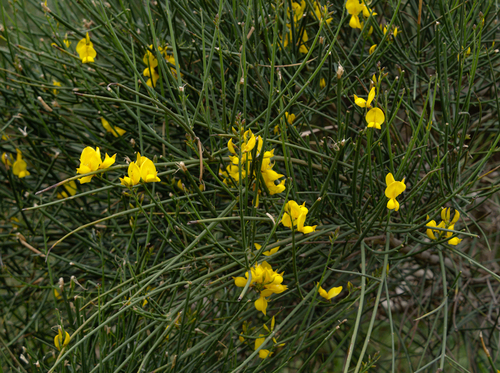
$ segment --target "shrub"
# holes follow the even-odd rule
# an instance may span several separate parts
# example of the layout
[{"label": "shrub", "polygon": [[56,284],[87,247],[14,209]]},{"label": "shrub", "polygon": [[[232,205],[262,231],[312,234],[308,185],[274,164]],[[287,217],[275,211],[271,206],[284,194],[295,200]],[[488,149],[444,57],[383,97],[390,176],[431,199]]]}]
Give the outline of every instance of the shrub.
[{"label": "shrub", "polygon": [[0,38],[1,115],[0,218],[2,326],[0,332],[2,367],[18,371],[276,372],[379,371],[488,371],[498,364],[498,285],[497,222],[499,178],[495,162],[498,144],[498,91],[497,9],[492,1],[454,2],[378,1],[368,4],[353,0],[344,3],[235,1],[230,2],[86,0],[71,2],[18,0],[2,6]]}]

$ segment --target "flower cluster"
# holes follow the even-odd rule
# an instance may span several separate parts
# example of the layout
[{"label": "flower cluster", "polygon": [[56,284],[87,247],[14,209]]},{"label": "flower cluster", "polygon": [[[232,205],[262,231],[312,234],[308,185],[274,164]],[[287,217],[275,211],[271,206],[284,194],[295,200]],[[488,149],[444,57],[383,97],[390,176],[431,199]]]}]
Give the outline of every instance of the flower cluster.
[{"label": "flower cluster", "polygon": [[315,231],[317,225],[311,226],[304,226],[308,210],[305,206],[305,201],[302,205],[298,205],[298,203],[292,200],[291,200],[286,203],[284,209],[284,213],[281,222],[284,226],[294,229],[305,234],[310,233]]},{"label": "flower cluster", "polygon": [[266,315],[266,312],[268,304],[268,298],[273,294],[280,294],[288,289],[286,285],[282,285],[283,279],[283,271],[281,274],[273,270],[270,264],[265,261],[260,264],[255,264],[250,271],[245,273],[245,277],[238,277],[234,278],[235,284],[238,287],[245,287],[250,280],[250,286],[260,293],[259,298],[254,303],[256,309]]},{"label": "flower cluster", "polygon": [[[426,232],[428,237],[433,240],[438,240],[443,237],[450,238],[453,234],[453,232],[446,232],[439,230],[431,229],[436,227],[450,230],[454,230],[454,225],[460,219],[460,214],[456,209],[454,215],[452,220],[451,218],[451,208],[443,208],[441,212],[441,216],[442,220],[437,226],[436,221],[432,220],[426,225],[427,229]],[[463,240],[455,237],[448,240],[448,244],[455,246],[459,244]],[[426,217],[429,219],[429,216]]]},{"label": "flower cluster", "polygon": [[[276,185],[276,181],[285,176],[273,170],[274,164],[270,161],[274,154],[274,149],[264,152],[262,162],[260,169],[260,173],[256,171],[258,165],[252,164],[254,159],[252,154],[256,146],[256,157],[260,156],[262,149],[263,141],[260,136],[256,137],[250,129],[243,133],[240,143],[240,147],[239,151],[231,138],[228,143],[228,149],[231,154],[230,158],[231,162],[227,167],[225,171],[220,174],[224,177],[224,182],[226,185],[239,183],[240,180],[249,177],[253,168],[253,183],[255,183],[255,179],[260,175],[270,195],[281,193],[286,189],[285,184],[285,178]],[[255,205],[259,206],[258,196],[262,193],[261,188],[259,188]]]},{"label": "flower cluster", "polygon": [[385,190],[385,196],[390,199],[387,204],[387,208],[391,210],[395,209],[395,211],[399,211],[399,204],[396,199],[399,195],[405,191],[406,187],[405,182],[404,184],[405,178],[401,181],[395,181],[395,180],[391,172],[386,175],[386,184],[387,186]]},{"label": "flower cluster", "polygon": [[[80,158],[80,166],[77,170],[77,174],[86,174],[95,171],[99,169],[105,169],[109,167],[115,163],[116,154],[109,158],[107,152],[104,161],[102,161],[99,148],[94,149],[90,147],[83,148]],[[90,182],[94,175],[89,175],[78,179],[81,184]]]},{"label": "flower cluster", "polygon": [[79,56],[82,61],[82,63],[89,63],[94,62],[94,60],[97,55],[97,54],[90,39],[88,32],[87,32],[85,38],[81,39],[78,43],[76,47],[76,50],[79,55]]},{"label": "flower cluster", "polygon": [[[149,78],[146,84],[150,87],[155,87],[156,83],[160,76],[156,70],[158,66],[158,60],[155,54],[148,50],[147,51],[143,58],[143,62],[147,65],[143,72],[144,76]],[[168,55],[166,46],[165,48],[159,47],[159,52],[164,57],[166,61],[172,65],[176,65],[175,59],[173,55]],[[170,70],[175,77],[177,73],[175,68],[171,67]],[[149,45],[149,49],[153,50],[153,45]]]},{"label": "flower cluster", "polygon": [[123,178],[120,178],[121,184],[126,186],[131,187],[138,184],[141,180],[141,178],[143,182],[157,182],[161,181],[157,175],[158,173],[154,164],[150,159],[144,156],[141,156],[138,151],[136,162],[130,162],[128,169],[128,176],[124,176]]},{"label": "flower cluster", "polygon": [[[367,100],[361,98],[354,94],[354,101],[357,106],[368,109],[370,110],[366,114],[365,118],[368,124],[367,125],[368,128],[372,128],[381,129],[381,124],[383,124],[385,120],[385,115],[383,111],[379,108],[370,106],[375,97],[375,92],[376,90],[374,85],[369,92]],[[378,81],[374,75],[371,80],[375,83]]]}]

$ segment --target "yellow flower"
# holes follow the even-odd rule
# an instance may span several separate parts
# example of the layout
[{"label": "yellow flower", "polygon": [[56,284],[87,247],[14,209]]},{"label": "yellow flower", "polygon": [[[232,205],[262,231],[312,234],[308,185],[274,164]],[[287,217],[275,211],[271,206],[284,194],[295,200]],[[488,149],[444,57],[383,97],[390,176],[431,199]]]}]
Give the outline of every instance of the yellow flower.
[{"label": "yellow flower", "polygon": [[241,332],[239,337],[238,337],[241,343],[243,343],[245,340],[246,339],[242,336],[248,334],[248,328],[251,323],[251,322],[244,321],[242,325],[242,334]]},{"label": "yellow flower", "polygon": [[[310,14],[316,15],[317,19],[320,21],[328,16],[328,9],[326,5],[325,6],[321,6],[317,0],[314,4],[314,13],[312,13]],[[330,17],[325,20],[327,24],[331,24],[329,23],[334,19]]]},{"label": "yellow flower", "polygon": [[320,89],[324,89],[326,86],[326,82],[324,78],[321,78],[320,81]]},{"label": "yellow flower", "polygon": [[283,217],[281,222],[284,226],[297,229],[297,231],[301,232],[305,234],[310,233],[315,231],[317,225],[313,226],[304,226],[305,221],[308,210],[305,206],[305,201],[302,205],[298,205],[296,201],[290,200],[285,204]]},{"label": "yellow flower", "polygon": [[[293,15],[293,19],[295,23],[299,22],[302,19],[304,11],[306,6],[306,1],[302,0],[300,4],[296,2],[292,2],[291,6]],[[287,10],[288,16],[290,19],[290,9]]]},{"label": "yellow flower", "polygon": [[63,347],[65,347],[69,344],[70,340],[70,336],[68,332],[65,331],[65,336],[63,336],[62,331],[59,327],[58,332],[54,339],[54,344],[56,348],[60,351]]},{"label": "yellow flower", "polygon": [[357,0],[348,0],[346,3],[346,8],[348,12],[351,16],[351,18],[349,22],[349,26],[352,28],[357,28],[361,29],[363,26],[359,19],[359,13],[363,11],[364,11],[364,5]]},{"label": "yellow flower", "polygon": [[[308,37],[307,31],[304,29],[302,33],[299,35],[298,40],[296,45],[300,46],[299,47],[299,52],[304,54],[308,54],[308,49],[305,43],[309,40]],[[292,38],[291,37],[291,31],[290,34],[286,34],[285,38],[283,41],[283,46],[286,47],[288,46],[289,42]],[[288,28],[290,28],[290,25],[287,25]],[[298,30],[298,28],[295,29]]]},{"label": "yellow flower", "polygon": [[367,128],[372,128],[381,129],[381,124],[385,122],[385,117],[384,113],[381,109],[377,108],[373,108],[367,113],[365,118],[368,123]]},{"label": "yellow flower", "polygon": [[460,214],[455,208],[455,213],[452,220],[450,220],[451,214],[451,209],[449,208],[443,208],[441,212],[441,217],[443,221],[444,221],[446,225],[452,224],[452,225],[456,223],[459,219],[460,218]]},{"label": "yellow flower", "polygon": [[[146,68],[143,73],[144,76],[149,77],[150,77],[146,83],[148,86],[154,88],[156,85],[157,81],[159,78],[160,77],[158,73],[154,69]],[[152,76],[151,78],[151,74],[152,72]]]},{"label": "yellow flower", "polygon": [[395,209],[395,211],[399,211],[399,204],[396,198],[406,189],[406,185],[404,184],[405,178],[401,181],[395,181],[395,180],[391,172],[386,175],[386,184],[387,186],[385,192],[386,197],[390,199],[387,204],[387,208],[391,210]]},{"label": "yellow flower", "polygon": [[120,178],[121,184],[127,187],[131,187],[138,184],[140,181],[141,177],[141,173],[139,168],[135,162],[130,162],[128,169],[128,176],[126,176],[122,178]]},{"label": "yellow flower", "polygon": [[64,184],[64,189],[65,187],[66,191],[63,191],[57,194],[57,199],[68,198],[70,194],[72,196],[76,194],[77,190],[77,186],[75,181],[73,179],[66,184]]},{"label": "yellow flower", "polygon": [[106,131],[111,133],[115,136],[113,137],[117,137],[121,136],[126,133],[126,131],[117,126],[114,126],[110,125],[108,121],[103,117],[101,117],[101,120],[102,124]]},{"label": "yellow flower", "polygon": [[[116,154],[110,157],[106,153],[105,160],[102,162],[99,148],[94,149],[90,147],[86,147],[82,152],[80,158],[80,166],[77,170],[77,174],[84,174],[95,171],[99,169],[104,169],[110,167],[115,162]],[[91,176],[86,176],[79,179],[81,184],[90,182],[94,175],[89,175]]]},{"label": "yellow flower", "polygon": [[[448,240],[448,242],[450,245],[454,245],[455,246],[459,244],[462,240],[457,237],[455,237]],[[446,232],[446,237],[449,238],[450,238],[453,234],[453,232]],[[450,225],[449,225],[447,229],[454,230],[454,224]]]},{"label": "yellow flower", "polygon": [[[426,233],[429,238],[433,240],[435,240],[437,239],[434,233],[434,230],[439,236],[440,231],[439,231],[431,229],[437,226],[435,221],[433,220],[432,220],[425,226],[429,229],[426,230]],[[444,226],[444,222],[441,222],[438,227],[441,228],[445,228]],[[427,219],[429,219],[429,217],[427,214]]]},{"label": "yellow flower", "polygon": [[158,61],[155,54],[152,53],[149,49],[153,49],[153,45],[149,45],[149,48],[144,56],[143,61],[146,66],[143,72],[143,75],[149,78],[146,84],[150,87],[155,87],[156,83],[160,76],[155,69],[158,65]]},{"label": "yellow flower", "polygon": [[[261,264],[255,264],[255,266],[250,269],[251,277],[250,286],[260,292],[259,298],[254,303],[255,308],[259,311],[263,312],[265,316],[268,303],[268,298],[273,294],[280,294],[288,289],[286,285],[282,285],[283,279],[283,273],[280,274],[272,269],[272,267],[265,261]],[[249,278],[249,273],[245,272],[245,277],[238,277],[234,278],[235,284],[238,287],[245,287]]]},{"label": "yellow flower", "polygon": [[140,156],[142,155],[138,152],[136,156],[136,163],[138,167],[141,167],[144,161],[146,161],[148,158],[144,156]]},{"label": "yellow flower", "polygon": [[333,298],[339,295],[342,290],[342,286],[336,287],[331,288],[328,292],[321,287],[318,282],[317,287],[318,285],[318,291],[320,296],[330,301]]},{"label": "yellow flower", "polygon": [[12,166],[11,160],[11,156],[5,152],[3,153],[2,154],[1,159],[2,163],[6,166]]},{"label": "yellow flower", "polygon": [[[167,55],[166,53],[165,57],[167,61],[168,62],[173,65],[176,66],[176,63],[174,55]],[[177,77],[177,72],[176,68],[172,67],[170,69],[174,77]],[[181,78],[183,76],[182,72],[181,74]]]},{"label": "yellow flower", "polygon": [[[146,65],[148,70],[149,70],[149,68],[153,69],[157,67],[158,65],[158,61],[156,57],[156,54],[154,54],[149,50],[150,48],[151,50],[153,49],[153,45],[149,45],[149,48],[147,51],[146,49],[146,54],[144,55],[143,60],[144,64]],[[145,73],[144,71],[144,75],[146,75]]]},{"label": "yellow flower", "polygon": [[66,37],[63,41],[64,45],[65,43],[66,48],[69,48],[70,44],[71,46],[71,41],[69,41]]},{"label": "yellow flower", "polygon": [[79,55],[79,56],[82,61],[82,63],[87,63],[94,62],[94,58],[95,58],[97,54],[90,39],[88,32],[87,31],[86,36],[86,37],[80,40],[77,45],[76,50]]},{"label": "yellow flower", "polygon": [[265,316],[266,314],[267,307],[268,305],[268,301],[266,297],[261,293],[259,297],[254,303],[255,308],[259,311],[261,311]]},{"label": "yellow flower", "polygon": [[[452,220],[451,217],[451,208],[443,208],[441,212],[441,216],[442,220],[437,227],[451,230],[455,230],[454,227],[455,223],[459,220],[460,214],[456,209]],[[433,240],[437,240],[442,237],[444,232],[437,230],[433,230],[432,228],[436,227],[436,222],[432,219],[426,226],[426,233],[429,238]],[[463,240],[457,237],[451,238],[450,237],[453,235],[453,232],[446,232],[446,238],[450,238],[448,244],[456,246]],[[429,219],[429,216],[426,217]]]},{"label": "yellow flower", "polygon": [[357,0],[347,0],[346,4],[346,8],[349,14],[352,15],[358,16],[360,12],[364,11],[363,10],[363,4],[359,3],[359,1]]},{"label": "yellow flower", "polygon": [[[271,249],[272,250],[264,251],[262,254],[266,256],[269,256],[275,253],[279,250],[280,246],[278,246]],[[262,246],[263,245],[257,244],[259,243],[254,243],[255,248],[258,250],[260,250]]]},{"label": "yellow flower", "polygon": [[[259,357],[262,359],[264,359],[271,356],[274,353],[272,352],[271,352],[267,349],[261,349],[259,352]],[[256,350],[264,343],[265,339],[263,335],[261,334],[258,336],[260,337],[255,340],[254,349],[255,350]]]},{"label": "yellow flower", "polygon": [[16,161],[14,163],[12,167],[13,167],[13,173],[20,178],[23,178],[30,175],[30,173],[27,169],[27,164],[22,158],[22,152],[18,149],[16,149],[17,155]]},{"label": "yellow flower", "polygon": [[356,29],[354,28],[362,29],[363,26],[362,25],[359,19],[358,15],[352,15],[350,20],[349,25],[350,27]]},{"label": "yellow flower", "polygon": [[63,298],[62,296],[57,289],[55,289],[53,290],[54,294],[54,295],[57,300],[61,300]]},{"label": "yellow flower", "polygon": [[140,170],[141,177],[144,182],[157,182],[161,181],[158,177],[156,168],[154,164],[151,160],[146,158],[142,163]]},{"label": "yellow flower", "polygon": [[147,157],[143,156],[138,152],[136,162],[130,162],[128,169],[128,177],[120,178],[122,185],[129,187],[135,185],[139,183],[141,179],[145,182],[156,182],[161,181],[157,176],[156,168],[153,162]]},{"label": "yellow flower", "polygon": [[371,46],[369,50],[369,53],[370,55],[373,54],[373,53],[375,50],[377,46],[377,44],[375,44]]},{"label": "yellow flower", "polygon": [[368,98],[367,100],[363,100],[365,99],[359,97],[356,95],[354,95],[355,104],[362,108],[366,107],[367,108],[371,108],[371,103],[373,100],[375,96],[375,87],[372,87],[372,88],[369,93]]},{"label": "yellow flower", "polygon": [[[59,87],[61,87],[61,83],[57,81],[53,80],[53,85]],[[53,91],[54,95],[58,94],[58,89],[54,88]]]},{"label": "yellow flower", "polygon": [[[290,114],[287,112],[285,112],[285,118],[288,125],[293,125],[293,121],[294,122],[296,117],[294,113]],[[274,129],[274,134],[278,134],[279,132],[279,125],[276,125]]]},{"label": "yellow flower", "polygon": [[286,120],[290,126],[291,125],[292,125],[295,120],[296,117],[294,113],[290,114],[287,112],[285,112],[285,116]]}]

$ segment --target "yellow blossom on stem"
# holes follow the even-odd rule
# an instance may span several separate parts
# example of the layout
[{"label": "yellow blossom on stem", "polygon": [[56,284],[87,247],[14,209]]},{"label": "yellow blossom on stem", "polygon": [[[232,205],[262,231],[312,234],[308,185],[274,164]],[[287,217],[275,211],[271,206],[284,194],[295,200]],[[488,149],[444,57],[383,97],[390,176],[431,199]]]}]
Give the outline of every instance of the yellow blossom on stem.
[{"label": "yellow blossom on stem", "polygon": [[460,218],[460,214],[455,208],[455,213],[453,217],[454,218],[450,220],[451,216],[451,209],[449,208],[443,208],[441,212],[441,217],[442,219],[445,223],[447,225],[451,224],[452,225],[456,223],[459,219]]},{"label": "yellow blossom on stem", "polygon": [[67,346],[70,342],[70,337],[69,333],[65,331],[65,335],[63,336],[61,328],[58,328],[58,333],[55,337],[54,340],[54,344],[56,348],[60,351],[62,348]]},{"label": "yellow blossom on stem", "polygon": [[27,169],[27,164],[22,157],[22,152],[18,149],[16,149],[17,155],[16,161],[14,162],[12,167],[14,175],[18,176],[19,178],[23,178],[30,175],[30,173]]},{"label": "yellow blossom on stem", "polygon": [[[251,278],[250,282],[250,286],[259,292],[260,292],[259,297],[254,303],[255,308],[259,311],[263,312],[265,316],[268,304],[268,298],[273,294],[280,294],[288,289],[286,285],[282,285],[283,279],[283,273],[279,273],[273,270],[271,266],[265,261],[261,264],[255,264],[255,266],[250,269]],[[249,272],[245,272],[245,277],[238,277],[234,278],[235,284],[238,287],[245,287],[249,279]]]},{"label": "yellow blossom on stem", "polygon": [[154,88],[156,85],[157,81],[159,78],[160,77],[158,73],[154,69],[146,68],[143,73],[144,76],[149,77],[148,81],[146,83],[148,87]]},{"label": "yellow blossom on stem", "polygon": [[326,86],[326,80],[323,78],[321,78],[320,81],[320,89],[324,89]]},{"label": "yellow blossom on stem", "polygon": [[3,152],[1,158],[2,163],[6,166],[12,166],[11,157],[9,153]]},{"label": "yellow blossom on stem", "polygon": [[64,189],[65,187],[66,191],[63,191],[57,194],[57,198],[61,199],[63,198],[67,198],[76,194],[77,190],[77,186],[75,181],[73,180],[72,180],[65,184],[64,185]]},{"label": "yellow blossom on stem", "polygon": [[373,86],[368,95],[368,99],[366,100],[357,96],[358,95],[354,95],[355,104],[363,108],[371,108],[371,103],[373,100],[375,96],[375,86],[374,88]]},{"label": "yellow blossom on stem", "polygon": [[76,50],[79,55],[79,56],[82,61],[82,63],[87,63],[94,62],[94,60],[97,55],[96,51],[94,49],[93,44],[90,40],[90,38],[88,32],[87,32],[85,38],[81,39],[77,45]]},{"label": "yellow blossom on stem", "polygon": [[[280,246],[278,246],[271,249],[272,250],[264,251],[262,254],[266,256],[269,256],[275,253],[279,250]],[[262,246],[263,245],[257,244],[259,243],[254,243],[255,248],[258,250],[260,250]]]},{"label": "yellow blossom on stem", "polygon": [[[165,57],[167,62],[177,67],[174,55],[167,55],[166,53]],[[176,68],[172,67],[170,69],[172,74],[176,79],[177,77],[177,72]],[[182,72],[181,74],[181,78],[183,76]]]},{"label": "yellow blossom on stem", "polygon": [[308,210],[305,206],[305,201],[302,205],[298,205],[296,201],[291,200],[286,203],[284,209],[284,213],[281,222],[284,226],[294,229],[305,234],[310,233],[315,231],[317,225],[313,226],[304,226],[305,221]]},{"label": "yellow blossom on stem", "polygon": [[[457,237],[455,237],[448,240],[448,244],[455,246],[459,244],[462,240]],[[449,238],[453,235],[453,232],[446,232],[446,237]],[[449,228],[447,229],[454,230],[454,225],[451,225],[447,227]]]},{"label": "yellow blossom on stem", "polygon": [[[272,352],[271,352],[267,349],[263,349],[259,350],[259,357],[262,359],[264,359],[271,356],[274,353]],[[260,333],[259,338],[256,339],[254,343],[254,350],[256,350],[264,343],[265,339],[265,337],[261,334]]]},{"label": "yellow blossom on stem", "polygon": [[328,25],[334,19],[332,18],[326,18],[328,15],[328,8],[325,4],[325,6],[321,6],[319,2],[317,1],[315,2],[314,3],[314,12],[311,12],[311,14],[315,15],[320,22],[321,22],[322,19],[325,19],[325,21]]},{"label": "yellow blossom on stem", "polygon": [[[288,125],[293,125],[293,121],[294,122],[296,117],[294,113],[290,114],[287,112],[285,112],[285,118]],[[274,129],[274,134],[278,134],[279,132],[279,125],[276,125]]]},{"label": "yellow blossom on stem", "polygon": [[[53,85],[59,87],[61,87],[61,83],[55,80],[53,80]],[[59,89],[55,88],[53,90],[54,95],[57,95],[58,94],[58,90]]]},{"label": "yellow blossom on stem", "polygon": [[360,14],[363,10],[363,6],[365,6],[357,0],[348,0],[346,3],[346,8],[348,12],[351,16],[351,18],[349,22],[349,26],[352,28],[357,28],[361,29],[363,27],[359,19],[359,12]]},{"label": "yellow blossom on stem", "polygon": [[251,323],[251,322],[244,321],[242,325],[242,334],[241,332],[239,337],[238,337],[240,342],[243,343],[245,340],[246,339],[242,336],[248,334],[248,328]]},{"label": "yellow blossom on stem", "polygon": [[369,50],[369,53],[370,55],[373,54],[373,53],[375,50],[377,46],[377,44],[375,44],[371,46]]},{"label": "yellow blossom on stem", "polygon": [[156,168],[154,164],[151,160],[146,158],[147,159],[142,162],[142,164],[140,168],[141,177],[144,182],[157,182],[161,181],[158,177]]},{"label": "yellow blossom on stem", "polygon": [[[82,152],[80,158],[80,166],[77,170],[77,174],[84,174],[95,171],[99,169],[104,169],[110,167],[115,162],[116,154],[110,157],[106,153],[105,160],[102,162],[99,148],[94,149],[90,147],[86,147]],[[90,182],[94,175],[90,175],[80,178],[79,180],[81,184]]]},{"label": "yellow blossom on stem", "polygon": [[399,204],[396,198],[406,189],[406,185],[404,184],[405,178],[401,181],[395,181],[395,180],[391,172],[386,175],[386,184],[387,186],[385,190],[385,196],[390,199],[387,204],[387,208],[391,210],[395,209],[395,211],[399,211]]},{"label": "yellow blossom on stem", "polygon": [[146,53],[143,58],[143,61],[147,68],[156,68],[158,65],[158,61],[155,54],[153,54],[149,49],[154,49],[153,48],[153,45],[149,45],[149,48],[147,51],[146,49]]},{"label": "yellow blossom on stem", "polygon": [[[451,217],[451,208],[443,208],[441,212],[441,217],[442,221],[437,225],[435,221],[431,220],[426,226],[426,233],[429,238],[433,240],[437,240],[444,237],[449,238],[448,244],[455,246],[459,244],[463,240],[456,237],[450,238],[453,234],[453,232],[446,232],[434,229],[435,227],[444,229],[455,230],[454,227],[455,223],[460,219],[460,214],[456,209],[452,220]],[[426,217],[429,219],[429,216]]]},{"label": "yellow blossom on stem", "polygon": [[381,129],[381,124],[383,124],[385,120],[385,115],[383,111],[381,109],[377,108],[373,108],[367,113],[365,118],[368,123],[367,128],[372,128]]},{"label": "yellow blossom on stem", "polygon": [[128,176],[121,178],[120,179],[122,185],[129,187],[139,184],[141,177],[141,173],[139,168],[135,162],[130,162],[128,169]]},{"label": "yellow blossom on stem", "polygon": [[[302,19],[304,11],[306,7],[306,1],[302,0],[300,4],[296,2],[292,2],[291,7],[293,15],[293,21],[296,23],[300,21]],[[290,8],[288,8],[287,13],[289,20],[290,18]]]},{"label": "yellow blossom on stem", "polygon": [[63,41],[63,42],[67,49],[68,48],[69,48],[71,44],[71,40],[70,42],[66,37]]},{"label": "yellow blossom on stem", "polygon": [[126,131],[117,126],[114,126],[110,124],[109,123],[104,117],[101,117],[101,120],[102,124],[106,131],[112,133],[114,137],[118,137],[121,136],[126,133]]},{"label": "yellow blossom on stem", "polygon": [[320,296],[328,300],[329,301],[340,294],[342,290],[342,286],[336,287],[331,288],[328,292],[321,287],[318,282],[317,287],[318,285],[318,291]]}]

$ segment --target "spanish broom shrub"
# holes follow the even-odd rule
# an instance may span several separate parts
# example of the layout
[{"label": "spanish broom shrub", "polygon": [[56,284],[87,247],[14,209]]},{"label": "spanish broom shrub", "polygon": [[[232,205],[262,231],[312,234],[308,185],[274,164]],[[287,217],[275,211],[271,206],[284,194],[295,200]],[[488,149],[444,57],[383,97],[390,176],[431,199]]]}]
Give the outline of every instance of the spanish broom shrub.
[{"label": "spanish broom shrub", "polygon": [[310,0],[282,1],[124,0],[12,0],[1,3],[0,36],[0,372],[438,372],[495,372],[500,369],[499,286],[499,103],[498,2],[491,0],[451,1],[386,0],[333,2]]}]

